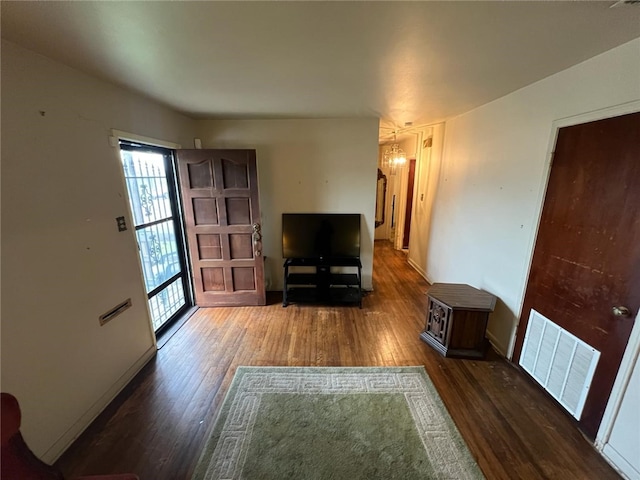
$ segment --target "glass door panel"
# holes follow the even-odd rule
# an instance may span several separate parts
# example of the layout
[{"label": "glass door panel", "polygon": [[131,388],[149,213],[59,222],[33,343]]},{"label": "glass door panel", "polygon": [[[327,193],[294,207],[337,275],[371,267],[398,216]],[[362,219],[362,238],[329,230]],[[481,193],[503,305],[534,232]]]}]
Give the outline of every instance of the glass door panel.
[{"label": "glass door panel", "polygon": [[134,224],[144,278],[154,329],[158,332],[191,305],[190,297],[187,286],[187,274],[182,233],[176,189],[174,165],[172,151],[160,148],[121,142],[121,156]]},{"label": "glass door panel", "polygon": [[166,220],[156,224],[137,226],[136,233],[143,270],[146,287],[148,292],[152,291],[182,270],[179,259],[175,235],[172,220]]}]

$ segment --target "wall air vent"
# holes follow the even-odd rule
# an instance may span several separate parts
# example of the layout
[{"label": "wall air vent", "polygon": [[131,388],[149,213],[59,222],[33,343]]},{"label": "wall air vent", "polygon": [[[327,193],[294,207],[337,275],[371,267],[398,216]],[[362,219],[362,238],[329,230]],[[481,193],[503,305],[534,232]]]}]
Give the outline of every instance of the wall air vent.
[{"label": "wall air vent", "polygon": [[530,315],[519,364],[570,413],[579,420],[590,388],[592,379],[600,356],[600,352],[557,325],[539,313],[532,309]]},{"label": "wall air vent", "polygon": [[132,306],[131,298],[130,298],[118,305],[113,308],[99,317],[99,322],[101,326],[105,325],[108,322]]}]

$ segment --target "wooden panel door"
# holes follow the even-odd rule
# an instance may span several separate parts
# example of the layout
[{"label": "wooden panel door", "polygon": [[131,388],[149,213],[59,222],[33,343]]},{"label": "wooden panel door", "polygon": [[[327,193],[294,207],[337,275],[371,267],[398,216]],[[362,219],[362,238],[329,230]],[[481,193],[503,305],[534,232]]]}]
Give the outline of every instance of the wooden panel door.
[{"label": "wooden panel door", "polygon": [[201,307],[222,306],[265,305],[264,264],[261,249],[261,231],[255,150],[178,150],[177,154],[186,228],[186,233],[191,264],[196,305]]},{"label": "wooden panel door", "polygon": [[[593,439],[600,424],[640,303],[640,112],[560,129],[558,136],[518,332],[514,358],[519,358],[530,312],[534,309],[601,352],[600,358],[579,424],[581,430]],[[614,307],[628,307],[629,313],[614,312]]]}]

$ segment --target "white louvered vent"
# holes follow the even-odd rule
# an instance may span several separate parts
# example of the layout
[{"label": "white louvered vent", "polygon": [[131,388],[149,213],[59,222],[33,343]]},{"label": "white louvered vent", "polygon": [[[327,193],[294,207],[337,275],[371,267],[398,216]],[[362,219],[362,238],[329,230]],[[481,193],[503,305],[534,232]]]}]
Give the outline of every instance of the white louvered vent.
[{"label": "white louvered vent", "polygon": [[584,405],[599,358],[600,352],[532,309],[530,315],[519,364],[546,390],[568,410],[576,419],[580,419]]}]

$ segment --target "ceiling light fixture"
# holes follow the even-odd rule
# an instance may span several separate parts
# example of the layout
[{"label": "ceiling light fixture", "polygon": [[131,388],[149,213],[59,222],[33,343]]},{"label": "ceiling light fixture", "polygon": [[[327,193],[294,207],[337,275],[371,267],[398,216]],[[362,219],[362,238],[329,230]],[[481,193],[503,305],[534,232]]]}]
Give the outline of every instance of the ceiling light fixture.
[{"label": "ceiling light fixture", "polygon": [[396,133],[394,130],[394,143],[389,146],[385,151],[382,157],[382,168],[389,168],[392,174],[395,174],[397,166],[400,166],[406,163],[406,156],[405,152],[401,149],[398,143],[396,143]]}]

